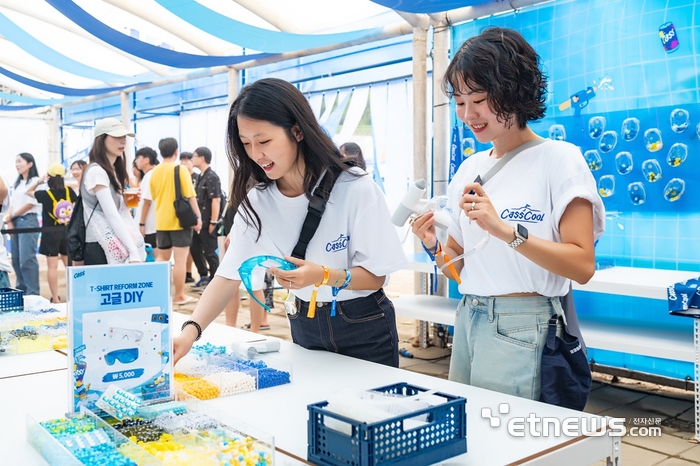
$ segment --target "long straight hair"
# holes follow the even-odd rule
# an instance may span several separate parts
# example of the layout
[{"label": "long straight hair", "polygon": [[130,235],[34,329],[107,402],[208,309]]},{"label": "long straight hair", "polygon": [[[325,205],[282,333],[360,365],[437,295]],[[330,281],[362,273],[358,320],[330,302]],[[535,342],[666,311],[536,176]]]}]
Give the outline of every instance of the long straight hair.
[{"label": "long straight hair", "polygon": [[109,164],[105,143],[107,135],[104,134],[97,137],[89,153],[89,162],[97,164],[105,170],[109,178],[110,183],[117,193],[122,193],[128,179],[125,161],[125,155],[122,153],[115,161],[113,165]]},{"label": "long straight hair", "polygon": [[[35,160],[32,154],[28,153],[21,153],[17,155],[22,158],[28,163],[32,163],[32,165],[29,169],[27,176],[27,181],[35,177],[39,177],[38,171]],[[19,174],[13,188],[17,188],[23,180],[22,174]]]},{"label": "long straight hair", "polygon": [[[283,80],[274,78],[266,78],[245,86],[230,107],[227,128],[227,154],[234,172],[234,177],[231,195],[231,205],[235,207],[242,206],[247,215],[244,216],[247,224],[256,228],[260,237],[262,227],[260,218],[253,208],[247,196],[251,181],[255,185],[255,189],[264,190],[272,183],[260,166],[249,158],[240,139],[238,124],[238,117],[267,122],[284,129],[288,137],[297,144],[296,160],[302,159],[305,163],[304,184],[304,194],[310,199],[315,186],[325,169],[336,178],[341,172],[349,170],[335,144],[318,123],[305,96],[293,85]],[[296,124],[301,129],[303,140],[296,142],[291,130]],[[327,175],[319,189],[329,192],[333,180]]]}]

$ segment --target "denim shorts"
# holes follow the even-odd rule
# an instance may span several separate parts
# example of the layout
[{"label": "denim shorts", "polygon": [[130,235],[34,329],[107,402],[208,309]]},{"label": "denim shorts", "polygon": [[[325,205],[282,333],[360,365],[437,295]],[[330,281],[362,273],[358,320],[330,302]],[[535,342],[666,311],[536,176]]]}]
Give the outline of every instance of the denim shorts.
[{"label": "denim shorts", "polygon": [[450,380],[525,398],[536,400],[540,398],[542,353],[545,345],[550,317],[561,311],[561,305],[558,297],[552,298],[539,296],[529,297],[485,297],[473,295],[464,295],[457,309],[455,322],[452,355],[449,373]]},{"label": "denim shorts", "polygon": [[382,289],[366,297],[337,302],[335,317],[330,316],[331,302],[317,302],[314,319],[307,317],[309,303],[298,298],[294,301],[299,311],[295,316],[288,316],[293,342],[310,350],[324,350],[394,367],[399,366],[398,345],[398,336],[396,326],[395,311],[393,305]]}]

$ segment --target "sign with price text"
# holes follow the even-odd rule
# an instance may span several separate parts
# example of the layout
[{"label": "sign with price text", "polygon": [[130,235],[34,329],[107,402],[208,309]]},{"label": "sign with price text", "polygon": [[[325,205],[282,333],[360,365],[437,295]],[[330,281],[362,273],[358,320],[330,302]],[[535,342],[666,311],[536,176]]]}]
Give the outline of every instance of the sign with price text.
[{"label": "sign with price text", "polygon": [[169,323],[171,308],[171,266],[166,262],[136,264],[70,267],[67,272],[68,312],[68,359],[70,375],[70,410],[78,412],[82,405],[94,409],[95,403],[108,387],[113,384],[146,400],[170,398],[172,368]]}]

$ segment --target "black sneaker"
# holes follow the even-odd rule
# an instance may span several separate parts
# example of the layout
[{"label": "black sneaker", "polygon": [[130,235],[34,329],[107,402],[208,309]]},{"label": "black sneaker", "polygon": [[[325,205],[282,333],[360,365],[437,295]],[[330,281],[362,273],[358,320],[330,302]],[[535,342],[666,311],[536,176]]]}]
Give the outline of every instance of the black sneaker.
[{"label": "black sneaker", "polygon": [[195,284],[190,287],[193,290],[204,290],[210,281],[210,277],[206,276],[208,277],[203,277],[198,280]]},{"label": "black sneaker", "polygon": [[194,283],[195,281],[191,274],[187,273],[186,276],[185,283]]}]

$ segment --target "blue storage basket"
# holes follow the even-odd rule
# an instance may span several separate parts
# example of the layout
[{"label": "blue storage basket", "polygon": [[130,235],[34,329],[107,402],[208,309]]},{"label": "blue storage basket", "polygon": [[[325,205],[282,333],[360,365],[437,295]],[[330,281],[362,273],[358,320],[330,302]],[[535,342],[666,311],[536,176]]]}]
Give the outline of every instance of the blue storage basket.
[{"label": "blue storage basket", "polygon": [[[466,430],[466,398],[440,393],[434,394],[449,400],[445,403],[371,424],[362,423],[328,411],[323,408],[329,403],[323,402],[308,405],[309,414],[308,427],[308,460],[315,464],[330,465],[372,466],[377,465],[423,465],[435,463],[467,452]],[[382,392],[406,396],[412,396],[428,390],[410,385],[405,382],[375,389]],[[348,435],[324,426],[324,417],[340,420],[352,426],[352,434]],[[425,425],[413,428],[404,428],[403,420],[428,413],[428,419]]]},{"label": "blue storage basket", "polygon": [[22,290],[11,288],[0,288],[0,312],[23,311],[24,309],[23,300],[23,296],[24,292]]}]

